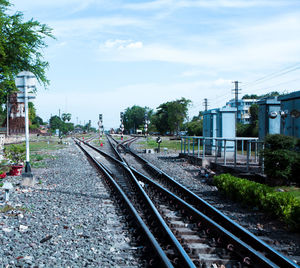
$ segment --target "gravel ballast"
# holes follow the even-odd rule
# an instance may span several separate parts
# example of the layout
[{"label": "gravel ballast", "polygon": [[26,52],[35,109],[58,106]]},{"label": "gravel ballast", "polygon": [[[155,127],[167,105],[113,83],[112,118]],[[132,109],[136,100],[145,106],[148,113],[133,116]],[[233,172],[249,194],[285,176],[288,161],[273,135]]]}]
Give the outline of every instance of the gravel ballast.
[{"label": "gravel ballast", "polygon": [[[47,169],[33,169],[33,172],[39,183],[32,187],[20,187],[21,177],[9,177],[5,180],[12,182],[15,188],[11,194],[9,203],[5,204],[3,199],[4,191],[0,188],[0,235],[0,267],[13,267],[17,266],[30,267],[86,267],[141,267],[137,258],[137,249],[130,245],[130,236],[127,232],[121,216],[118,215],[109,191],[102,182],[101,177],[86,159],[82,152],[72,143],[65,148],[54,152],[55,159],[47,159]],[[8,211],[2,210],[9,207]]]}]

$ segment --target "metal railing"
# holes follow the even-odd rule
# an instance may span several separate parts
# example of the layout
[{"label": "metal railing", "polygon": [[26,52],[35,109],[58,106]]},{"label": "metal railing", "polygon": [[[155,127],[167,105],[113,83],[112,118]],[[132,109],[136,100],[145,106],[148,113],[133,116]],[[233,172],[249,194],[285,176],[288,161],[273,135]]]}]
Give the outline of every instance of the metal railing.
[{"label": "metal railing", "polygon": [[218,137],[189,136],[181,136],[181,153],[198,157],[204,159],[208,157],[213,158],[215,163],[221,163],[225,166],[229,164],[231,159],[235,168],[238,162],[238,158],[243,162],[245,162],[247,171],[249,171],[250,163],[251,162],[257,165],[261,166],[262,172],[264,168],[263,161],[259,154],[259,151],[264,148],[264,143],[257,138],[251,137],[238,137],[234,138]]}]

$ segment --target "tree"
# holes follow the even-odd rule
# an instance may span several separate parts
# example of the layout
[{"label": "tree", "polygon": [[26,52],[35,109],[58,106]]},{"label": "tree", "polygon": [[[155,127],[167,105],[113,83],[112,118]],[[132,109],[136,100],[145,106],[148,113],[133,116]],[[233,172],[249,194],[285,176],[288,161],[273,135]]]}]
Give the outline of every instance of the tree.
[{"label": "tree", "polygon": [[157,128],[159,132],[164,133],[168,132],[173,133],[178,132],[182,126],[184,121],[187,117],[188,107],[191,102],[190,100],[183,98],[181,98],[181,99],[161,104],[157,109],[157,111],[153,119],[153,121]]},{"label": "tree", "polygon": [[255,94],[250,94],[252,95],[247,94],[243,96],[242,99],[259,99],[259,96]]},{"label": "tree", "polygon": [[152,121],[151,117],[153,112],[150,108],[146,107],[142,107],[135,105],[130,108],[129,107],[127,108],[126,109],[124,113],[124,128],[129,131],[134,132],[139,128],[143,128],[143,127],[145,123],[145,116],[146,114],[149,120]]},{"label": "tree", "polygon": [[45,38],[48,37],[54,38],[52,34],[52,29],[46,25],[32,19],[28,21],[23,22],[23,15],[20,11],[12,15],[8,14],[10,4],[8,0],[0,0],[0,102],[3,103],[6,101],[6,97],[11,91],[16,90],[14,79],[19,72],[25,70],[34,73],[38,81],[46,87],[49,83],[46,77],[46,70],[48,66],[48,62],[43,60],[42,53],[41,54],[42,49],[46,47]]},{"label": "tree", "polygon": [[50,127],[51,130],[54,131],[57,129],[60,129],[62,127],[63,123],[63,122],[60,118],[59,116],[55,115],[56,116],[52,116],[49,121]]},{"label": "tree", "polygon": [[62,115],[62,119],[65,123],[65,121],[70,121],[71,119],[71,114],[69,113],[63,113]]},{"label": "tree", "polygon": [[251,105],[250,108],[250,122],[252,125],[256,125],[258,122],[258,117],[259,105],[255,103]]}]

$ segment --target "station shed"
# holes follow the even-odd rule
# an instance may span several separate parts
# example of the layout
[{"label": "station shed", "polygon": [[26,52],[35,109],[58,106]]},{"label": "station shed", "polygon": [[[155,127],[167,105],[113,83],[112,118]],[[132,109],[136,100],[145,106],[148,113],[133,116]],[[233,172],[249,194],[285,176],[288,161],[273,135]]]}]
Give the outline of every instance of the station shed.
[{"label": "station shed", "polygon": [[281,112],[282,110],[281,122],[280,133],[284,135],[300,138],[300,91],[298,91],[282,96],[278,97],[278,98],[281,102]]},{"label": "station shed", "polygon": [[264,98],[260,100],[257,102],[259,106],[258,118],[259,126],[259,140],[264,140],[265,136],[268,134],[279,134],[280,132],[280,125],[281,121],[280,110],[281,112],[280,101],[277,97],[272,97],[274,98]]},{"label": "station shed", "polygon": [[[236,125],[235,121],[236,107],[224,107],[216,109],[209,110],[204,112],[203,117],[203,137],[208,138],[223,138],[234,139],[236,136]],[[208,139],[206,146],[206,153],[214,155],[215,154],[221,154],[224,148],[224,140]],[[229,153],[234,151],[234,143],[230,140],[226,145],[226,151]]]}]

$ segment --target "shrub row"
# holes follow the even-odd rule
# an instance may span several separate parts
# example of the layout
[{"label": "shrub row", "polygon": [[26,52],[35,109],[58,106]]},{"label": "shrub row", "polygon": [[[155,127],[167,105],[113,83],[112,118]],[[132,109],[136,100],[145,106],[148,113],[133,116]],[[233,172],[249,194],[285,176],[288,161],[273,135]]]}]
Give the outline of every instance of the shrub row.
[{"label": "shrub row", "polygon": [[291,226],[296,229],[300,231],[300,202],[293,196],[289,193],[285,192],[277,192],[272,188],[268,186],[258,183],[254,182],[248,180],[235,177],[229,174],[223,174],[218,176],[215,176],[213,180],[218,189],[225,193],[230,199],[241,202],[244,204],[258,207],[260,209],[268,212],[278,217]]},{"label": "shrub row", "polygon": [[277,180],[281,184],[288,184],[291,182],[295,182],[300,184],[300,178],[299,174],[300,168],[300,139],[295,138],[279,134],[275,134],[273,135],[267,135],[265,139],[265,149],[261,153],[264,158],[265,168],[265,172],[269,179]]}]

